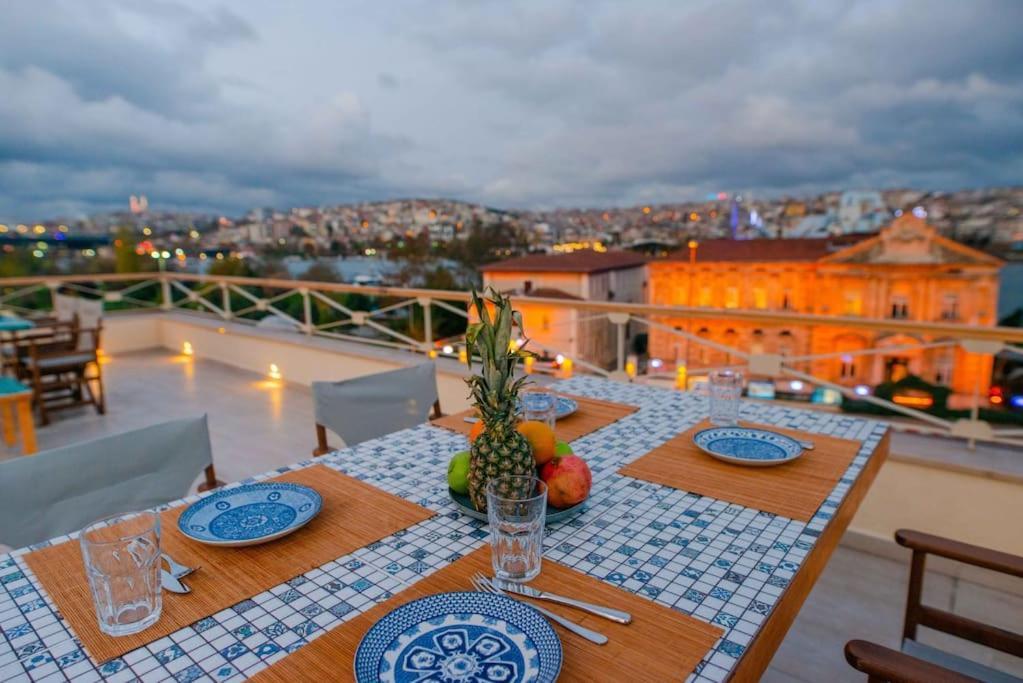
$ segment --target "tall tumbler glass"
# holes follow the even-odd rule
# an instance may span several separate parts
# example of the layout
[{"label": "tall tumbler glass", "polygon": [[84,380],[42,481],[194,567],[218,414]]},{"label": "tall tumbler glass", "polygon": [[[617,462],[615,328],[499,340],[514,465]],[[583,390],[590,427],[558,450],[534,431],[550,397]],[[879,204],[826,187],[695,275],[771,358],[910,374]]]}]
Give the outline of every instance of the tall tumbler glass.
[{"label": "tall tumbler glass", "polygon": [[547,498],[547,485],[538,478],[531,476],[504,475],[490,479],[486,488],[487,510],[491,536],[491,551],[492,565],[496,578],[509,581],[524,582],[530,581],[540,574]]},{"label": "tall tumbler glass", "polygon": [[738,424],[739,404],[743,386],[743,377],[740,372],[731,370],[721,370],[711,372],[709,378],[709,395],[710,411],[709,418],[711,423],[717,426],[734,426]]},{"label": "tall tumbler glass", "polygon": [[154,624],[160,617],[162,606],[161,595],[160,516],[154,512],[142,512],[103,518],[83,529],[80,536],[81,551],[101,631],[114,637],[136,633]]},{"label": "tall tumbler glass", "polygon": [[523,389],[519,395],[519,415],[523,421],[537,421],[545,423],[553,430],[556,422],[557,394],[549,387],[540,385],[532,385]]}]

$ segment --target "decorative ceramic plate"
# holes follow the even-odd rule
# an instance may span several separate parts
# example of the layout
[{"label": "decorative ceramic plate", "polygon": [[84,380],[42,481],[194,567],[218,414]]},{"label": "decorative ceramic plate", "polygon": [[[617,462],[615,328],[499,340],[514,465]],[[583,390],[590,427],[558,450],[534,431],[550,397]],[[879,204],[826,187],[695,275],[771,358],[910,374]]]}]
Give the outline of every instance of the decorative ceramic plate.
[{"label": "decorative ceramic plate", "polygon": [[699,431],[693,437],[694,444],[709,455],[723,461],[735,464],[750,466],[768,466],[782,464],[796,459],[802,454],[803,448],[798,441],[785,435],[767,430],[739,427],[715,427]]},{"label": "decorative ceramic plate", "polygon": [[574,399],[558,396],[556,403],[555,415],[556,419],[562,419],[574,413],[578,410],[578,403]]},{"label": "decorative ceramic plate", "polygon": [[[485,522],[489,522],[487,512],[480,512],[475,509],[468,495],[458,493],[449,487],[449,496],[462,513],[474,518]],[[575,505],[562,509],[547,507],[545,523],[548,524],[565,521],[574,517],[584,511],[587,501],[585,500]]]},{"label": "decorative ceramic plate", "polygon": [[433,595],[402,605],[379,620],[364,636],[355,654],[355,678],[358,683],[513,683],[553,683],[561,671],[562,649],[558,636],[544,618],[529,605],[504,596],[478,592],[453,592]]},{"label": "decorative ceramic plate", "polygon": [[315,490],[302,485],[278,482],[248,484],[214,493],[192,504],[179,516],[178,529],[188,537],[206,544],[229,547],[247,546],[271,541],[291,533],[305,525],[318,514],[322,506],[322,498]]}]

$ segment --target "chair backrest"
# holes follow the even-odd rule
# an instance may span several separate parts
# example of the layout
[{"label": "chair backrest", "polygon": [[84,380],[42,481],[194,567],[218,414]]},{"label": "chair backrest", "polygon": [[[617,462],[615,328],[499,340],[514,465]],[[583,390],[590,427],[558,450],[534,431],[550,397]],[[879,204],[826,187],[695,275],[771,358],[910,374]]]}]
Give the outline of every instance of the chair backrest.
[{"label": "chair backrest", "polygon": [[184,497],[202,470],[213,463],[206,416],[171,421],[132,431],[0,462],[0,543],[19,548],[78,530],[95,520],[110,515],[149,508]]},{"label": "chair backrest", "polygon": [[[103,315],[104,303],[102,299],[89,299],[82,297],[75,297],[54,293],[53,298],[54,310],[58,319],[64,321],[72,320],[77,315],[78,326],[82,329],[99,329]],[[79,335],[77,349],[82,350],[90,349],[94,344],[93,336],[88,335]]]},{"label": "chair backrest", "polygon": [[396,431],[424,423],[438,397],[435,365],[431,362],[406,368],[334,382],[312,382],[316,422],[336,432],[349,446]]}]

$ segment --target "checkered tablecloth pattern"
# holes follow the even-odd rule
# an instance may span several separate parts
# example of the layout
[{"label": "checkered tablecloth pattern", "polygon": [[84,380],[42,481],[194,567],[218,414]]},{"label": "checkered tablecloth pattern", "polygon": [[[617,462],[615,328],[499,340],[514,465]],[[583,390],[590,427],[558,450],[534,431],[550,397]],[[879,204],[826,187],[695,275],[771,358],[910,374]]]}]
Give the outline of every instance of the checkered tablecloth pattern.
[{"label": "checkered tablecloth pattern", "polygon": [[[587,459],[593,473],[593,490],[586,511],[569,522],[547,528],[544,556],[721,627],[726,632],[688,680],[719,681],[726,677],[774,606],[883,436],[882,423],[831,413],[798,410],[770,403],[743,402],[742,419],[861,441],[862,447],[842,479],[808,524],[718,500],[617,475],[617,469],[700,421],[708,413],[705,397],[581,376],[559,385],[566,392],[639,406],[640,411],[574,442],[573,448]],[[486,542],[485,524],[457,513],[447,497],[446,467],[450,454],[467,446],[464,436],[423,424],[317,460],[441,514],[306,573],[115,660],[98,665],[91,661],[21,558],[29,548],[0,556],[0,681],[239,681],[274,663],[312,639]],[[253,478],[257,480],[311,464],[305,461]],[[183,505],[197,499],[193,497],[172,504]]]}]

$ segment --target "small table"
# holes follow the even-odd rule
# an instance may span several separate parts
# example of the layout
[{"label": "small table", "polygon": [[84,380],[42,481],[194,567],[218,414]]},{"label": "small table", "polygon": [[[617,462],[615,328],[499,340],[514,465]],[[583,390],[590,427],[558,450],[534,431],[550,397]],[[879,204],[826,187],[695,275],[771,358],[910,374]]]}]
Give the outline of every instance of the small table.
[{"label": "small table", "polygon": [[13,446],[17,440],[17,432],[20,432],[22,444],[22,453],[26,455],[35,454],[37,447],[32,410],[32,393],[31,389],[13,378],[0,376],[0,418],[3,424],[3,438],[6,445]]},{"label": "small table", "polygon": [[31,321],[26,319],[17,317],[0,315],[0,332],[13,332],[26,330],[34,328],[35,324]]}]

